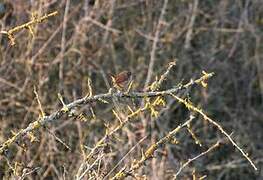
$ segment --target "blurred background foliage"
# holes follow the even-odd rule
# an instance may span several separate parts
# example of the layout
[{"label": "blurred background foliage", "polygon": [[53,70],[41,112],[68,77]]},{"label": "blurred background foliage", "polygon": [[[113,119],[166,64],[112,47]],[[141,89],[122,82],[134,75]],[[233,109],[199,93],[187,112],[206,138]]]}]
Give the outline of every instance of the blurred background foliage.
[{"label": "blurred background foliage", "polygon": [[[61,93],[67,103],[84,96],[88,90],[87,81],[90,76],[95,94],[107,92],[110,86],[110,74],[115,74],[123,70],[130,70],[134,75],[134,91],[142,91],[145,83],[154,37],[164,1],[160,0],[137,0],[133,1],[121,0],[49,0],[29,1],[14,0],[0,2],[1,30],[6,30],[30,20],[33,13],[39,16],[57,10],[59,14],[34,27],[34,37],[25,30],[15,34],[16,45],[11,47],[6,36],[0,35],[0,143],[4,142],[15,132],[37,119],[39,115],[39,108],[32,89],[36,85],[44,111],[49,114],[61,107],[56,93]],[[263,179],[262,165],[263,157],[263,60],[263,0],[169,0],[162,22],[155,52],[155,62],[152,81],[163,73],[172,59],[177,59],[177,64],[162,89],[172,87],[181,82],[187,82],[192,78],[198,78],[203,70],[217,74],[209,82],[207,89],[196,87],[190,90],[188,95],[192,102],[201,107],[214,119],[219,122],[250,155],[260,169],[256,173],[241,155],[230,144],[224,145],[214,152],[199,159],[189,166],[181,176],[182,180],[190,178],[194,167],[199,176],[207,175],[207,179]],[[58,142],[44,128],[34,134],[39,141],[34,143],[25,140],[8,152],[8,158],[12,163],[19,162],[22,167],[41,167],[41,169],[31,174],[28,178],[35,179],[57,179],[65,176],[69,179],[73,178],[82,160],[80,144],[92,147],[105,133],[105,123],[113,123],[115,119],[111,112],[112,106],[93,103],[76,110],[84,115],[87,121],[65,117],[47,127],[71,147],[71,152]],[[176,138],[181,142],[177,145],[168,145],[158,152],[155,158],[144,168],[139,171],[150,179],[170,179],[179,166],[183,162],[201,152],[223,135],[217,130],[199,119],[193,125],[193,130],[205,146],[199,147],[187,132],[182,133]],[[132,146],[142,138],[142,134],[151,134],[143,144],[144,149],[150,143],[159,139],[189,116],[187,109],[168,98],[166,100],[169,107],[155,121],[145,125],[139,118],[132,124],[125,128],[118,135],[119,140],[111,141],[111,153],[103,163],[110,170]],[[7,179],[13,176],[5,158],[0,157],[0,176]],[[140,157],[140,151],[138,147],[122,164],[130,164],[135,158]],[[92,106],[97,117],[93,119],[90,110]],[[192,33],[190,39],[186,38],[191,28]],[[25,142],[26,151],[19,147]],[[190,27],[192,17],[196,16],[194,22]],[[192,10],[197,2],[196,11]]]}]

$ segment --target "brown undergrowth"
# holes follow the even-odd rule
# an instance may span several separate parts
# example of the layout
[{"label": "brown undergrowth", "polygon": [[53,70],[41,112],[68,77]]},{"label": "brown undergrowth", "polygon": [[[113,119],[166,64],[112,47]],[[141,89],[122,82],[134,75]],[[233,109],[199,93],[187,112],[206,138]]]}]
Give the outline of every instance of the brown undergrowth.
[{"label": "brown undergrowth", "polygon": [[[248,1],[240,2],[200,0],[174,2],[170,0],[154,1],[89,0],[75,1],[70,0],[29,2],[16,1],[5,2],[6,13],[1,20],[0,79],[0,131],[0,179],[187,179],[254,179],[262,176],[262,136],[263,128],[261,124],[263,78],[262,73],[261,26],[262,16],[261,1]],[[117,88],[111,80],[111,76],[125,70],[129,70],[133,77],[126,90]]]}]

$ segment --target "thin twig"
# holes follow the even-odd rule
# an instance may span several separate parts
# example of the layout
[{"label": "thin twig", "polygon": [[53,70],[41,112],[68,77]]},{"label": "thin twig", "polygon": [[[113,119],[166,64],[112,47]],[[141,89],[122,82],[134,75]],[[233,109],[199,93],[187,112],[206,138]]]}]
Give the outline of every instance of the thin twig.
[{"label": "thin twig", "polygon": [[178,126],[167,134],[166,136],[162,138],[157,142],[149,146],[146,151],[142,153],[142,156],[140,160],[135,160],[134,162],[131,166],[129,170],[122,169],[118,172],[115,175],[111,180],[121,180],[129,176],[135,175],[134,174],[134,172],[145,164],[146,161],[153,157],[155,151],[163,145],[172,140],[175,135],[184,127],[188,125],[194,118],[193,116],[190,116],[189,120],[188,120],[183,124]]},{"label": "thin twig", "polygon": [[197,159],[205,155],[216,148],[219,147],[220,143],[220,141],[216,141],[218,142],[216,143],[210,147],[210,148],[198,155],[193,158],[187,160],[189,161],[186,162],[182,165],[174,176],[174,179],[176,179],[179,174],[180,174],[182,170],[192,162]]},{"label": "thin twig", "polygon": [[120,92],[113,93],[110,91],[107,93],[95,95],[90,97],[86,97],[79,99],[76,100],[66,105],[64,105],[64,107],[48,116],[41,117],[37,120],[31,123],[24,129],[22,129],[11,137],[11,138],[1,144],[0,149],[0,154],[3,154],[9,147],[28,133],[37,129],[38,129],[48,123],[54,122],[56,121],[69,111],[74,108],[83,105],[91,103],[96,101],[100,102],[104,99],[121,98],[142,98],[149,97],[164,96],[178,93],[187,89],[191,86],[198,84],[208,79],[213,76],[214,73],[209,73],[204,75],[198,79],[194,80],[192,80],[188,83],[187,84],[172,88],[161,91],[139,92],[132,92],[128,93]]},{"label": "thin twig", "polygon": [[99,157],[88,167],[87,167],[83,173],[79,176],[77,174],[76,179],[76,180],[80,180],[83,179],[83,178],[87,172],[93,168],[97,163],[99,161],[104,157],[104,155],[102,152]]},{"label": "thin twig", "polygon": [[198,0],[194,0],[192,11],[192,16],[191,16],[189,25],[188,30],[186,34],[185,43],[185,49],[189,49],[191,47],[191,43],[190,43],[192,38],[193,30],[194,25],[197,14],[197,10],[199,1]]},{"label": "thin twig", "polygon": [[154,40],[152,45],[152,49],[150,55],[150,61],[147,75],[144,87],[145,90],[147,88],[151,80],[153,72],[153,70],[155,63],[155,55],[157,47],[157,42],[159,41],[159,37],[161,30],[161,25],[162,27],[164,17],[168,2],[168,0],[164,0],[164,2],[161,13],[159,18],[158,23],[154,37]]},{"label": "thin twig", "polygon": [[200,109],[194,106],[190,103],[183,99],[173,94],[170,95],[179,101],[179,102],[184,104],[187,108],[198,113],[206,120],[218,128],[222,134],[223,134],[227,137],[234,147],[236,147],[241,153],[249,162],[254,169],[257,170],[257,168],[253,162],[248,156],[248,154],[243,151],[231,137],[222,127],[222,126],[215,121],[213,120],[209,117]]},{"label": "thin twig", "polygon": [[68,17],[69,8],[70,4],[70,0],[66,0],[65,10],[63,20],[62,36],[61,41],[61,58],[62,60],[60,61],[59,68],[59,91],[62,92],[63,88],[63,84],[64,80],[63,82],[64,72],[64,62],[63,58],[64,59],[66,40],[67,21]]},{"label": "thin twig", "polygon": [[58,11],[56,11],[51,13],[50,13],[43,16],[39,18],[34,18],[30,21],[21,25],[15,27],[9,30],[5,31],[1,31],[2,34],[6,34],[8,37],[11,43],[11,45],[15,45],[15,42],[14,33],[23,29],[28,29],[31,34],[33,33],[32,28],[33,24],[34,25],[42,22],[50,17],[55,16],[58,14]]},{"label": "thin twig", "polygon": [[148,137],[146,136],[145,136],[131,148],[121,159],[111,170],[103,179],[109,178],[108,177],[120,164],[135,148]]},{"label": "thin twig", "polygon": [[107,31],[110,32],[118,34],[122,33],[121,32],[120,30],[116,29],[106,26],[103,24],[94,19],[92,19],[92,18],[88,16],[88,17],[85,18],[85,20],[94,24]]}]

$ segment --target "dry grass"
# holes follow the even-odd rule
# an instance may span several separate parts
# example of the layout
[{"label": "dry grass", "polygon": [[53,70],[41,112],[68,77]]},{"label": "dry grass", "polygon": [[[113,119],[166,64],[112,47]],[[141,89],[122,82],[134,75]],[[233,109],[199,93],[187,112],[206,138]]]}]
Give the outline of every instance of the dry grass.
[{"label": "dry grass", "polygon": [[[232,1],[192,0],[138,0],[134,1],[112,0],[73,0],[27,1],[11,0],[12,6],[1,20],[0,73],[0,175],[1,179],[121,179],[125,178],[152,179],[262,179],[263,146],[262,141],[263,133],[263,79],[262,48],[263,2],[259,0]],[[112,85],[110,76],[124,70],[130,70],[134,76],[129,92],[118,92]]]}]

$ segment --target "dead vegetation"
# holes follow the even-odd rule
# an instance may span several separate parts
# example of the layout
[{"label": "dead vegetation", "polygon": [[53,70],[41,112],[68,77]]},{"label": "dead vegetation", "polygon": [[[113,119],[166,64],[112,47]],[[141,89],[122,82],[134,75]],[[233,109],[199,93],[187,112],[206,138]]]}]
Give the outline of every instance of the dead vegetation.
[{"label": "dead vegetation", "polygon": [[[116,0],[80,0],[22,1],[14,0],[6,3],[5,12],[1,20],[0,75],[0,155],[0,179],[167,179],[255,179],[262,177],[263,146],[262,142],[263,82],[262,42],[263,2],[259,0],[252,1],[172,0],[151,1],[145,0],[128,1]],[[133,78],[126,90],[116,89],[110,77],[124,70],[130,70]]]}]

